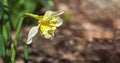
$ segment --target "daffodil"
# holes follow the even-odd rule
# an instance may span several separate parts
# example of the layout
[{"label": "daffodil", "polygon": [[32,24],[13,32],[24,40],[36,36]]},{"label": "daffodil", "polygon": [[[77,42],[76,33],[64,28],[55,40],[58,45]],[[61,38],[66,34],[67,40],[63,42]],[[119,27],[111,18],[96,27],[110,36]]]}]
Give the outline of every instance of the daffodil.
[{"label": "daffodil", "polygon": [[59,11],[54,11],[56,12],[50,11],[46,11],[46,13],[42,16],[41,16],[30,14],[27,15],[30,16],[38,20],[38,25],[31,28],[28,34],[27,43],[28,44],[30,44],[32,42],[32,38],[39,32],[41,33],[41,35],[47,39],[53,39],[54,35],[54,33],[58,26],[59,27],[63,22],[63,20],[58,16],[64,13],[65,12],[61,10]]}]

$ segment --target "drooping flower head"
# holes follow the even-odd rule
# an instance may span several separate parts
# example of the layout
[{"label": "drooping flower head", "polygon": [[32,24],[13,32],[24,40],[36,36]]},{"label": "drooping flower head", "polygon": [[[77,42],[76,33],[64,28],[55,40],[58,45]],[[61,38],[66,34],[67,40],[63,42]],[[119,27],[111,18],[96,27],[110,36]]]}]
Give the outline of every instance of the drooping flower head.
[{"label": "drooping flower head", "polygon": [[64,13],[65,12],[61,10],[59,11],[54,11],[56,12],[50,11],[46,11],[46,13],[42,16],[41,16],[33,15],[36,17],[37,16],[37,20],[39,16],[38,25],[33,27],[32,27],[30,31],[29,32],[27,42],[27,44],[30,44],[32,42],[32,38],[36,35],[39,30],[43,37],[45,37],[47,39],[52,39],[54,37],[54,33],[58,26],[59,27],[63,22],[63,20],[58,16]]}]

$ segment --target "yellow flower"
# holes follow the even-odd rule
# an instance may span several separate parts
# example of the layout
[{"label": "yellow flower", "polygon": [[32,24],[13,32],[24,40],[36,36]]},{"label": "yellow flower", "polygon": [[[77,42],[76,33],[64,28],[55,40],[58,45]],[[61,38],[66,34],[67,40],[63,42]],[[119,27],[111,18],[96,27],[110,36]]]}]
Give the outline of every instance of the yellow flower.
[{"label": "yellow flower", "polygon": [[[32,27],[30,31],[29,32],[27,42],[27,44],[30,44],[32,42],[32,38],[36,35],[39,30],[43,36],[48,39],[52,39],[54,36],[54,32],[57,28],[58,27],[63,23],[63,20],[58,16],[64,13],[63,12],[62,10],[59,11],[54,12],[50,11],[48,11],[43,15],[45,16],[39,16],[39,22],[38,26]],[[38,19],[38,15],[37,18],[35,19]],[[37,16],[35,15],[34,15],[35,17]],[[31,14],[30,13],[30,15],[31,15]]]}]

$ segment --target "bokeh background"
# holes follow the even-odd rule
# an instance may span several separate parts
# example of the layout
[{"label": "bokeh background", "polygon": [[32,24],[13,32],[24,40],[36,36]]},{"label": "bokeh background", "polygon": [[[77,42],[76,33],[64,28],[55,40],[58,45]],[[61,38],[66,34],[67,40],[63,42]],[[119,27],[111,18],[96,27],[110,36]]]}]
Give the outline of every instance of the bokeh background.
[{"label": "bokeh background", "polygon": [[[34,37],[33,42],[33,43],[29,45],[29,63],[120,63],[120,30],[119,32],[120,24],[120,0],[9,0],[9,4],[11,9],[11,17],[11,22],[13,31],[12,32],[12,39],[14,39],[15,35],[15,30],[19,19],[22,14],[28,12],[35,14],[42,15],[48,10],[56,11],[57,10],[63,10],[65,11],[63,15],[61,15],[64,21],[63,25],[58,28],[55,32],[55,36],[53,40],[49,40],[42,37],[40,33],[36,34],[38,35]],[[16,61],[15,63],[24,63],[23,56],[23,52],[25,41],[26,43],[28,33],[31,27],[35,25],[35,23],[29,18],[24,19],[24,20],[17,50],[17,54]]]}]

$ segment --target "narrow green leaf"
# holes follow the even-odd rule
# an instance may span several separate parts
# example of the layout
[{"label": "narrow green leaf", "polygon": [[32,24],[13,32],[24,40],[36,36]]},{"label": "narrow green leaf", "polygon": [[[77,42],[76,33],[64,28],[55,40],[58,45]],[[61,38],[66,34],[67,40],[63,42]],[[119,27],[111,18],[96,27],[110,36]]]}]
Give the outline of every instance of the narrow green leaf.
[{"label": "narrow green leaf", "polygon": [[7,29],[5,25],[3,25],[2,32],[5,40],[8,40],[8,35],[9,35],[7,31]]},{"label": "narrow green leaf", "polygon": [[11,1],[11,0],[7,0],[12,3],[10,3],[10,6],[11,11],[10,18],[13,29],[14,28],[15,30],[19,22],[19,18],[25,13],[29,12],[33,12],[36,8],[36,5],[35,0],[17,0],[19,1],[13,0],[14,1],[16,2],[12,2]]},{"label": "narrow green leaf", "polygon": [[10,63],[11,51],[10,53],[11,47],[11,39],[10,41],[11,37],[11,32],[10,28],[11,30],[9,22],[6,22],[2,27],[2,33],[4,40],[5,51],[5,55],[4,62],[8,63],[9,61]]},{"label": "narrow green leaf", "polygon": [[16,36],[14,42],[14,47],[12,51],[11,63],[15,63],[16,51],[17,47],[20,34],[22,26],[23,20],[23,19],[22,17],[19,21],[18,28],[17,26]]},{"label": "narrow green leaf", "polygon": [[5,57],[5,50],[4,39],[0,31],[0,56]]},{"label": "narrow green leaf", "polygon": [[0,0],[0,24],[2,24],[3,14],[3,2],[4,1]]},{"label": "narrow green leaf", "polygon": [[11,26],[9,21],[7,22],[6,23],[4,27],[5,29],[3,32],[4,37],[6,41],[5,44],[10,50],[9,46],[10,48],[11,44],[11,41],[12,43],[11,38]]},{"label": "narrow green leaf", "polygon": [[52,0],[39,0],[40,2],[41,3],[46,7],[50,9],[53,8],[54,4]]},{"label": "narrow green leaf", "polygon": [[24,47],[24,63],[28,63],[28,46],[27,43]]}]

